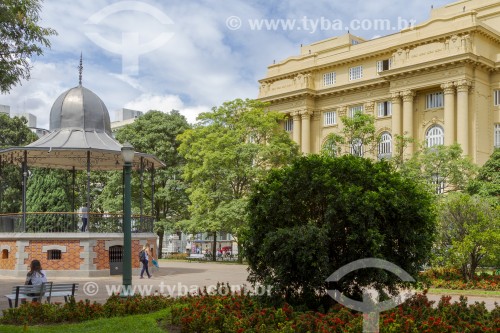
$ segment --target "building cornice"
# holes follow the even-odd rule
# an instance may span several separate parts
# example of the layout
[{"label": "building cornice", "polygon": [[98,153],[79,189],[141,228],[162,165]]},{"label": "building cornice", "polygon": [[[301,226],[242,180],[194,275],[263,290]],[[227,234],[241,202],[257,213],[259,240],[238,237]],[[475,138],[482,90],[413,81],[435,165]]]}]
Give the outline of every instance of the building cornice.
[{"label": "building cornice", "polygon": [[[476,25],[463,28],[459,30],[451,31],[442,34],[391,46],[386,48],[363,54],[349,57],[325,64],[315,65],[276,75],[267,77],[258,81],[260,83],[272,83],[280,80],[292,78],[300,74],[314,74],[333,68],[345,65],[351,63],[360,62],[372,58],[377,58],[391,55],[401,49],[408,50],[424,45],[436,42],[444,42],[448,39],[456,36],[460,37],[468,34],[473,36],[476,33],[488,38],[495,43],[500,44],[500,33],[489,27],[477,21]],[[321,51],[323,52],[313,54],[288,58],[282,63],[270,66],[269,68],[282,65],[294,60],[298,60],[303,61],[309,59],[310,62],[316,63],[319,53],[326,53],[329,51]],[[370,41],[365,42],[369,43]]]}]

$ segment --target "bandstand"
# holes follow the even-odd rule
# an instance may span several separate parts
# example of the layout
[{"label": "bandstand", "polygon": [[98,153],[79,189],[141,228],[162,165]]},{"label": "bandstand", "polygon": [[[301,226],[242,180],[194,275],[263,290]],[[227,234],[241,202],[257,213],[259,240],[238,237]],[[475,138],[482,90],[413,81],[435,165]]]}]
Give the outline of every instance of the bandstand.
[{"label": "bandstand", "polygon": [[[112,137],[109,114],[105,105],[99,97],[81,84],[81,65],[79,85],[66,91],[57,98],[52,107],[50,114],[50,133],[24,147],[11,147],[0,151],[0,168],[7,163],[19,165],[23,178],[22,195],[22,211],[16,214],[0,214],[0,275],[21,277],[26,275],[31,260],[38,259],[49,276],[73,276],[88,277],[122,274],[124,235],[122,213],[97,213],[92,211],[90,174],[95,170],[106,171],[123,170],[122,145]],[[81,233],[78,223],[82,220],[73,201],[73,212],[28,212],[26,205],[26,190],[29,185],[29,167],[36,167],[69,170],[73,176],[73,192],[75,184],[75,173],[80,170],[86,171],[86,202],[89,212],[87,231]],[[154,190],[154,171],[164,165],[153,155],[134,152],[133,167],[141,179],[140,214],[132,216],[132,267],[136,274],[140,267],[136,254],[147,241],[156,254],[156,236],[153,231],[154,217],[143,215],[143,181],[145,176],[152,176],[151,205],[153,210]],[[53,219],[52,228],[38,227],[36,221],[42,219]]]}]

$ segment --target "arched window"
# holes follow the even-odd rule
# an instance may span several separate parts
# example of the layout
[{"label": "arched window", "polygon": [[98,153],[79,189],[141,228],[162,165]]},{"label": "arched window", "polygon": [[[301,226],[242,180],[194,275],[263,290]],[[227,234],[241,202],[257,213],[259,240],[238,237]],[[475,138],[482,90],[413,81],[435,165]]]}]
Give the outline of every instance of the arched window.
[{"label": "arched window", "polygon": [[322,150],[322,152],[328,156],[335,157],[338,155],[338,147],[334,140],[328,139],[327,139],[323,145]]},{"label": "arched window", "polygon": [[2,259],[8,259],[9,257],[9,250],[5,249],[3,249],[2,252]]},{"label": "arched window", "polygon": [[392,155],[392,138],[391,134],[387,132],[383,132],[381,135],[380,139],[379,148],[378,146],[379,153],[378,155],[379,159],[386,159],[391,157]]},{"label": "arched window", "polygon": [[351,155],[362,157],[364,153],[363,144],[362,140],[358,138],[354,138],[351,142]]},{"label": "arched window", "polygon": [[427,147],[432,147],[438,145],[443,145],[444,143],[444,132],[442,127],[438,125],[432,125],[428,130],[426,134],[426,141]]}]

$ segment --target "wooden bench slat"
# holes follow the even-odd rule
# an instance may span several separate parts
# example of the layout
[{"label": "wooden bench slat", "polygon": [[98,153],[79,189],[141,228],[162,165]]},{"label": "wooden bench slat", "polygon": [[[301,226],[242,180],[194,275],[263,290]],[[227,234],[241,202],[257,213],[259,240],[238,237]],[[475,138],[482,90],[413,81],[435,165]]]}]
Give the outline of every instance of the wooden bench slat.
[{"label": "wooden bench slat", "polygon": [[41,285],[24,285],[14,286],[11,293],[4,296],[8,298],[9,303],[9,307],[13,308],[12,301],[14,301],[14,307],[18,306],[20,300],[23,301],[29,298],[33,298],[33,300],[38,300],[42,301],[44,296],[46,298],[48,303],[50,303],[52,297],[64,297],[66,303],[69,297],[75,296],[75,293],[78,289],[78,283],[71,283],[53,284],[53,282],[48,282]]}]

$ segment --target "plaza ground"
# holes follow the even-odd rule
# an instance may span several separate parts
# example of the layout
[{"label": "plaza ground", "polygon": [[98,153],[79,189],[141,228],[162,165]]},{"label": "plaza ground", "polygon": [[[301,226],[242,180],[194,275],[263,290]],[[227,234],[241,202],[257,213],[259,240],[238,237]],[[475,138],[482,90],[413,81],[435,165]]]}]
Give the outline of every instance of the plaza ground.
[{"label": "plaza ground", "polygon": [[[153,277],[149,280],[145,274],[145,279],[140,279],[138,273],[133,276],[133,282],[134,291],[145,295],[156,293],[167,294],[173,296],[182,295],[204,287],[215,288],[218,282],[227,283],[235,288],[246,286],[251,288],[247,280],[248,275],[247,266],[233,263],[192,262],[182,261],[160,260],[160,269],[152,270]],[[122,280],[121,274],[113,276],[94,278],[78,278],[66,277],[48,278],[55,283],[79,283],[79,290],[75,300],[82,300],[89,299],[103,304],[111,293],[119,290]],[[2,295],[10,293],[14,285],[24,284],[24,279],[14,278],[6,276],[0,276],[0,310],[8,308],[8,299]],[[493,309],[495,302],[500,303],[500,297],[480,296],[468,296],[468,303],[485,302],[487,309]],[[429,294],[428,299],[436,301],[440,299],[441,295]],[[458,300],[459,295],[453,295],[452,301]],[[61,303],[62,299],[54,299],[53,300]]]}]

